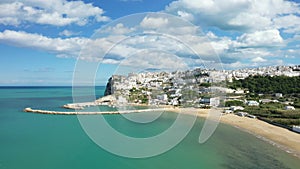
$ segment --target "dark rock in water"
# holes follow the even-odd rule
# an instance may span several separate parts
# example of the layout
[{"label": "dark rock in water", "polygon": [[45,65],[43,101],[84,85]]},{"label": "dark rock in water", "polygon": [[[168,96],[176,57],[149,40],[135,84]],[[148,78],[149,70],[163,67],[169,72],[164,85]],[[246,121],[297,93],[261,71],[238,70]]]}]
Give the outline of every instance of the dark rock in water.
[{"label": "dark rock in water", "polygon": [[110,77],[107,83],[105,91],[104,96],[111,95],[112,93],[112,77]]}]

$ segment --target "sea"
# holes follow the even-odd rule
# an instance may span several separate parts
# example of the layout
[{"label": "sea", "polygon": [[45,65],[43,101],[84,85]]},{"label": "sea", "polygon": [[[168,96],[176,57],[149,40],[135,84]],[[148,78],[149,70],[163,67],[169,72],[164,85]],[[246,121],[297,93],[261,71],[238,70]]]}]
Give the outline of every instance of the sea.
[{"label": "sea", "polygon": [[[145,158],[132,158],[122,157],[111,153],[105,150],[93,142],[83,130],[76,115],[52,115],[28,113],[22,111],[24,108],[29,107],[48,110],[67,111],[60,106],[68,103],[72,103],[72,87],[0,87],[0,169],[300,169],[300,159],[295,157],[260,139],[248,133],[226,124],[220,124],[210,139],[203,144],[198,143],[199,134],[206,119],[198,118],[195,124],[187,136],[176,146],[170,150],[164,153],[153,157]],[[117,130],[127,135],[135,136],[136,135],[145,136],[162,132],[177,117],[177,113],[165,113],[152,123],[150,128],[145,124],[140,124],[132,122],[120,115],[103,115],[108,122]],[[96,87],[96,98],[103,95],[105,87]]]}]

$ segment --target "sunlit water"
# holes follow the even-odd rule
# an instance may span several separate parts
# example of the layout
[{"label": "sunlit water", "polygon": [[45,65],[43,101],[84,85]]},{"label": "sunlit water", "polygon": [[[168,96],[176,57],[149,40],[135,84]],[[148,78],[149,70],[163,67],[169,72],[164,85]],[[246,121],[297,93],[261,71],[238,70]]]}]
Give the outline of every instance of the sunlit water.
[{"label": "sunlit water", "polygon": [[[185,139],[177,146],[171,150],[161,155],[155,157],[142,159],[132,159],[120,157],[112,154],[104,150],[91,141],[82,129],[76,116],[58,115],[46,115],[26,113],[22,111],[25,107],[29,107],[52,110],[59,110],[66,111],[60,108],[63,104],[72,103],[72,90],[68,87],[59,87],[55,88],[44,87],[40,88],[33,87],[29,88],[0,88],[0,168],[15,169],[21,169],[25,168],[32,169],[92,169],[94,168],[113,169],[197,169],[204,168],[211,169],[229,169],[233,168],[252,169],[280,169],[291,168],[296,169],[300,168],[300,160],[249,134],[227,125],[222,124],[218,126],[217,130],[211,138],[204,144],[199,144],[198,139],[204,120],[199,118],[194,127]],[[134,123],[129,121],[120,115],[106,115],[105,118],[115,129],[127,135],[137,137],[146,137],[156,135],[168,128],[174,121],[177,115],[176,113],[164,113],[159,119],[147,125]],[[96,89],[98,96],[103,94],[104,87],[99,87]]]}]

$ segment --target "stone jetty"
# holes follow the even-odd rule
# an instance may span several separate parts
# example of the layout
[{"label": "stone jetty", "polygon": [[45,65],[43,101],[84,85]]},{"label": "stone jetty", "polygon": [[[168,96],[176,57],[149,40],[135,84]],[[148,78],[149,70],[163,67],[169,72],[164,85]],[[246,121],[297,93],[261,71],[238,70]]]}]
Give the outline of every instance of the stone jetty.
[{"label": "stone jetty", "polygon": [[102,97],[98,99],[93,102],[76,103],[72,103],[64,105],[63,104],[63,108],[70,109],[78,110],[82,110],[86,107],[94,106],[105,105],[109,105],[111,106],[115,104],[116,103],[116,99],[115,97],[111,95],[107,95],[107,96]]},{"label": "stone jetty", "polygon": [[94,115],[117,114],[122,114],[135,113],[159,111],[169,111],[172,109],[168,108],[164,108],[152,109],[132,110],[128,110],[116,111],[112,111],[94,112],[89,112],[79,111],[69,112],[57,111],[41,110],[29,108],[25,108],[24,111],[25,112],[35,113],[44,114],[61,115]]}]

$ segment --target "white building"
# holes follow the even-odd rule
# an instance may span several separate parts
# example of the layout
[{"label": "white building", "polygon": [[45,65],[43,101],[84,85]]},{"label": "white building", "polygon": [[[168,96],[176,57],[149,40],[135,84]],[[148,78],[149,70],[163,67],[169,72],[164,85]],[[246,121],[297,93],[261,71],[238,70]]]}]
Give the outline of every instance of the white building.
[{"label": "white building", "polygon": [[288,110],[295,110],[295,107],[293,106],[285,106],[285,108],[283,109]]},{"label": "white building", "polygon": [[236,115],[243,117],[247,116],[249,114],[245,112],[237,112]]},{"label": "white building", "polygon": [[231,110],[224,110],[224,113],[227,114],[233,113],[233,111]]},{"label": "white building", "polygon": [[263,104],[272,102],[272,100],[270,99],[261,99],[260,102],[263,103]]},{"label": "white building", "polygon": [[233,92],[236,94],[244,94],[245,93],[244,90],[240,89],[238,89]]},{"label": "white building", "polygon": [[157,99],[159,100],[166,101],[168,100],[168,98],[167,94],[162,94],[164,95],[157,95]]},{"label": "white building", "polygon": [[204,98],[200,100],[200,103],[208,105],[214,107],[216,107],[220,105],[220,99],[217,97],[213,98]]},{"label": "white building", "polygon": [[244,110],[244,107],[240,106],[232,106],[231,105],[230,110],[234,111],[239,110]]},{"label": "white building", "polygon": [[296,132],[300,133],[300,126],[293,126],[293,131],[297,131]]},{"label": "white building", "polygon": [[247,102],[247,105],[250,106],[259,106],[259,103],[257,101],[253,101],[251,100]]}]

